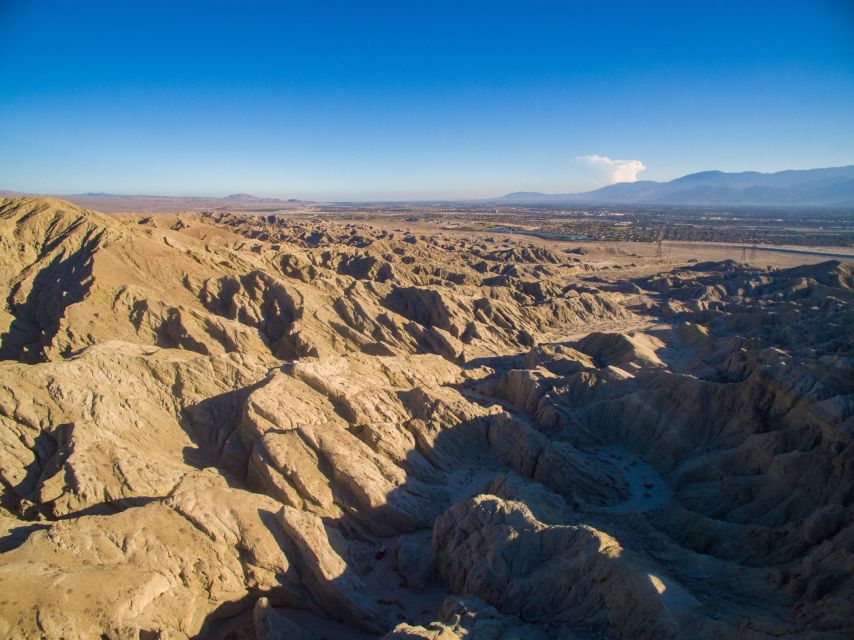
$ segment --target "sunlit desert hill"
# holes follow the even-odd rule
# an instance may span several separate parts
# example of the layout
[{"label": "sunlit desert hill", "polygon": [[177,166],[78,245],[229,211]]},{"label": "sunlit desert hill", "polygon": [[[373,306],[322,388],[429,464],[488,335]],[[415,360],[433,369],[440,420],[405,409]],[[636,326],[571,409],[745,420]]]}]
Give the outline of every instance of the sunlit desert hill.
[{"label": "sunlit desert hill", "polygon": [[725,259],[673,265],[618,253],[491,233],[430,233],[378,225],[220,212],[109,216],[46,197],[0,199],[0,638],[347,638],[508,640],[518,638],[850,638],[854,624],[854,264],[837,261],[768,270]]}]

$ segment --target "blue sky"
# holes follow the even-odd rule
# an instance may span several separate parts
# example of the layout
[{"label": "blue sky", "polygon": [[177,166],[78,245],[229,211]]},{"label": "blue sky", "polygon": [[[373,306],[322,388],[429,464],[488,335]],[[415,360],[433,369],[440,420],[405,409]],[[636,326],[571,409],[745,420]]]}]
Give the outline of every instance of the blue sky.
[{"label": "blue sky", "polygon": [[625,175],[603,161],[577,160],[591,155],[642,163],[639,179],[664,180],[705,169],[770,171],[854,163],[854,0],[691,2],[247,2],[69,2],[65,0],[0,0],[0,188],[45,193],[107,192],[223,195],[235,192],[319,199],[461,198],[498,195],[515,190],[562,192],[590,189]]}]

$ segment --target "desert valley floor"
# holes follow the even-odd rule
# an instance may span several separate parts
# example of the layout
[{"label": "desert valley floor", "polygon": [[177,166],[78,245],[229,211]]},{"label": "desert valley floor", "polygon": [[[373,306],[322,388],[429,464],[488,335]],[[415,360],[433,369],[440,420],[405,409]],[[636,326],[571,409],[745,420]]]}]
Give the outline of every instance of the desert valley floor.
[{"label": "desert valley floor", "polygon": [[851,638],[854,634],[854,280],[851,262],[779,252],[744,265],[731,247],[671,245],[661,261],[652,244],[556,242],[489,232],[465,232],[403,224],[212,212],[104,215],[46,197],[0,199],[0,638],[176,638],[521,640],[619,638]]}]

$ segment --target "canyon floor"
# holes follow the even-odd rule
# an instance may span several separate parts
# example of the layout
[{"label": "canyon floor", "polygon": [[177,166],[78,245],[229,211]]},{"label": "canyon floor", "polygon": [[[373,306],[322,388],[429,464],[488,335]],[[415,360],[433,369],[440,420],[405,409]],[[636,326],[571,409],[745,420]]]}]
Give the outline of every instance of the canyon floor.
[{"label": "canyon floor", "polygon": [[217,212],[105,215],[48,197],[0,199],[0,638],[335,639],[851,638],[854,625],[854,263],[803,254],[741,253],[725,246],[668,243],[661,259],[651,244],[565,242],[412,222]]}]

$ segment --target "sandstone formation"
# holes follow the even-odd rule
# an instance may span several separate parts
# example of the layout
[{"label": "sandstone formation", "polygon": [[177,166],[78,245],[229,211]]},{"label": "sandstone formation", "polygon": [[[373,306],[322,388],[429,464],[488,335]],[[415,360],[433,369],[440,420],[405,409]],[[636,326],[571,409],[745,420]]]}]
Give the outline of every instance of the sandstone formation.
[{"label": "sandstone formation", "polygon": [[49,197],[0,200],[0,638],[386,638],[390,639],[635,638],[846,638],[854,634],[854,277],[851,263],[830,262],[787,269],[760,270],[729,261],[634,268],[571,249],[482,234],[421,234],[369,225],[292,217],[215,213],[109,217]]}]

